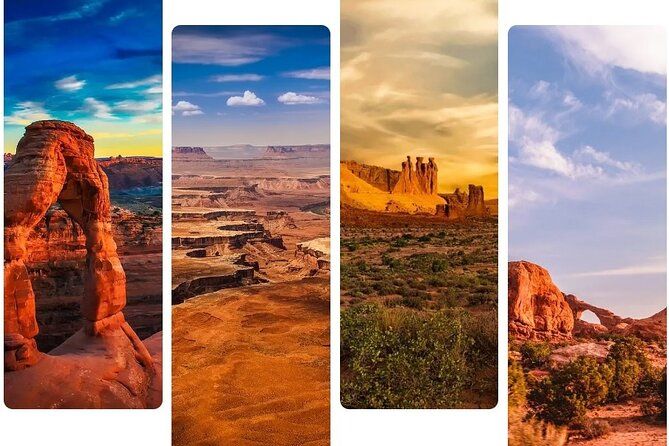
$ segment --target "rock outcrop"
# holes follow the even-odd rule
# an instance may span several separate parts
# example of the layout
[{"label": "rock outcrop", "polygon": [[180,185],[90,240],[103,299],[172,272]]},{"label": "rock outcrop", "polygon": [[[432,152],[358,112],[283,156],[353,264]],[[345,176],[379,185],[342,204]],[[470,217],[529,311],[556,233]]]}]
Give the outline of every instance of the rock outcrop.
[{"label": "rock outcrop", "polygon": [[411,157],[407,155],[407,161],[402,163],[402,168],[399,179],[392,189],[391,193],[400,194],[431,195],[436,195],[438,191],[438,169],[433,157],[429,159],[427,164],[423,162],[423,157],[416,157],[415,169],[411,161]]},{"label": "rock outcrop", "polygon": [[182,146],[180,147],[173,147],[172,154],[172,161],[211,161],[214,159],[208,155],[202,147],[194,147]]},{"label": "rock outcrop", "polygon": [[363,181],[383,192],[390,193],[398,182],[400,178],[401,172],[395,170],[359,163],[355,161],[343,161],[342,166],[349,170],[354,175]]},{"label": "rock outcrop", "polygon": [[462,192],[457,188],[453,193],[440,195],[445,199],[446,203],[437,209],[437,214],[445,216],[450,219],[460,218],[470,216],[481,216],[490,215],[485,203],[483,187],[471,184],[468,187],[468,193]]},{"label": "rock outcrop", "polygon": [[102,168],[107,176],[110,189],[115,190],[120,190],[138,187],[159,186],[162,182],[162,159],[151,157],[126,157],[119,156],[103,159],[99,159],[98,163]]},{"label": "rock outcrop", "polygon": [[84,321],[83,339],[94,337],[120,336],[127,340],[126,344],[134,350],[133,355],[150,374],[153,370],[151,355],[125,320],[122,311],[126,303],[126,277],[118,256],[112,230],[108,180],[102,169],[95,160],[93,138],[72,123],[51,120],[36,122],[28,126],[24,135],[18,144],[15,157],[5,173],[5,258],[4,262],[5,286],[4,302],[5,370],[12,371],[35,365],[45,356],[38,351],[34,338],[39,331],[35,315],[35,297],[25,262],[28,256],[27,241],[34,228],[45,215],[53,203],[57,202],[80,229],[85,239],[86,263],[83,298],[81,305]]},{"label": "rock outcrop", "polygon": [[330,144],[311,144],[309,145],[283,146],[268,146],[265,151],[265,155],[271,157],[287,157],[303,156],[307,155],[312,156],[329,156],[330,148]]},{"label": "rock outcrop", "polygon": [[[514,337],[524,339],[561,339],[576,336],[580,338],[596,338],[603,334],[609,333],[635,336],[645,341],[666,340],[666,323],[667,312],[666,308],[650,317],[642,319],[624,318],[615,314],[609,310],[595,306],[583,301],[571,294],[565,294],[553,283],[547,270],[535,264],[525,261],[509,262],[509,286],[508,290],[509,306],[509,334]],[[590,323],[580,319],[585,311],[590,311],[596,315],[600,323]]]},{"label": "rock outcrop", "polygon": [[570,337],[574,324],[574,319],[572,311],[563,294],[553,282],[547,270],[535,264],[524,261],[509,262],[508,268],[509,330],[510,335],[520,338],[533,338],[540,339],[558,337]]}]

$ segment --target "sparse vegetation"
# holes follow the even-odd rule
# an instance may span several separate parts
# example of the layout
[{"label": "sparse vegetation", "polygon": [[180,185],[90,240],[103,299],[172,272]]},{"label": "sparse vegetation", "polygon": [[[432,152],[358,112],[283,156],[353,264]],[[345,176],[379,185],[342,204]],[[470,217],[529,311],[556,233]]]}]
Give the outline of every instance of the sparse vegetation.
[{"label": "sparse vegetation", "polygon": [[348,407],[442,408],[492,406],[496,398],[497,322],[497,226],[493,219],[450,225],[442,230],[405,226],[390,228],[345,228],[342,238],[341,288],[342,292],[342,403]]},{"label": "sparse vegetation", "polygon": [[527,369],[544,368],[548,363],[548,359],[551,353],[551,346],[546,342],[525,342],[520,348],[520,352],[521,354],[523,367]]}]

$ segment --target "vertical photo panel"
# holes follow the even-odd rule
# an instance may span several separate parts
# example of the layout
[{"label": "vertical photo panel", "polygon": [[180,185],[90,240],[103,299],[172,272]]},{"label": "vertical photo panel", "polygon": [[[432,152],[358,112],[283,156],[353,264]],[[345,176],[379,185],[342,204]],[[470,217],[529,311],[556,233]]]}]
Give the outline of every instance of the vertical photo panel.
[{"label": "vertical photo panel", "polygon": [[4,351],[4,402],[8,408],[39,408],[122,409],[157,408],[162,402],[162,5],[160,0],[143,1],[141,10],[131,1],[93,2],[77,0],[39,4],[7,1],[4,6]]},{"label": "vertical photo panel", "polygon": [[495,407],[497,399],[497,295],[498,291],[497,160],[497,0],[475,0],[398,2],[387,0],[342,0],[341,35],[341,301],[341,405],[351,409],[443,409]]},{"label": "vertical photo panel", "polygon": [[509,31],[509,275],[508,279],[509,355],[509,444],[602,445],[627,444],[666,445],[666,186],[666,36],[664,28],[635,26],[516,26]]},{"label": "vertical photo panel", "polygon": [[330,34],[323,26],[179,26],[173,30],[172,270],[173,445],[250,445],[329,444],[330,190]]}]

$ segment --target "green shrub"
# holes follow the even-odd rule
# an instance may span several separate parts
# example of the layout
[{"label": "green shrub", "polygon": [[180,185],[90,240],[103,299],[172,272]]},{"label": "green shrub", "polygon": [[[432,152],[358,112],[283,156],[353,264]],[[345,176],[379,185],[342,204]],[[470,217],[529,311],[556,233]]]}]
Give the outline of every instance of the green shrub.
[{"label": "green shrub", "polygon": [[613,375],[609,388],[608,399],[614,402],[621,401],[635,396],[642,391],[642,382],[647,386],[653,387],[652,381],[653,371],[652,367],[644,352],[642,343],[636,338],[628,338],[619,338],[611,348],[607,357],[606,363],[612,371]]},{"label": "green shrub", "polygon": [[528,395],[528,404],[532,413],[540,419],[559,425],[569,425],[575,422],[583,420],[587,410],[603,402],[607,396],[612,375],[610,368],[605,364],[600,365],[593,357],[581,357],[563,367],[552,372],[550,376],[538,382],[535,387],[531,389]]},{"label": "green shrub", "polygon": [[387,310],[371,302],[343,309],[341,317],[342,405],[351,408],[437,408],[458,407],[472,370],[468,362],[468,354],[474,341],[465,334],[464,325],[467,315],[461,312],[440,312],[429,315],[419,314],[410,310]]},{"label": "green shrub", "polygon": [[508,404],[510,408],[520,407],[525,406],[527,390],[525,375],[522,367],[518,362],[514,361],[509,365],[508,374]]},{"label": "green shrub", "polygon": [[551,353],[551,347],[549,343],[545,342],[530,342],[523,343],[520,348],[522,365],[527,369],[543,368],[548,364],[548,360]]}]

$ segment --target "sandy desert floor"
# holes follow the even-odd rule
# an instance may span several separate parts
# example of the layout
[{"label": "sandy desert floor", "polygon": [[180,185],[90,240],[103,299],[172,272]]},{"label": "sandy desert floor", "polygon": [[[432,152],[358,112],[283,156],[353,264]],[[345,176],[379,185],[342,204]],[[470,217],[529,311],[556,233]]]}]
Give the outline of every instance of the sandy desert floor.
[{"label": "sandy desert floor", "polygon": [[293,160],[181,161],[174,164],[173,210],[179,230],[173,234],[174,281],[173,285],[173,445],[329,445],[329,255],[329,181],[327,177],[327,157],[318,160]]}]

